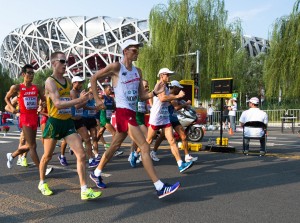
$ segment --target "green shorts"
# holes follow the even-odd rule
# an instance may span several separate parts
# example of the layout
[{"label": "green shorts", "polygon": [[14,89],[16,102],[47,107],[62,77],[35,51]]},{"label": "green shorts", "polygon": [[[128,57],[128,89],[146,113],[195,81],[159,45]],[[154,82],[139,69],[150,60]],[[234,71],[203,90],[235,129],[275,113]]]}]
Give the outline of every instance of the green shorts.
[{"label": "green shorts", "polygon": [[140,112],[136,112],[136,120],[139,126],[140,125],[145,125],[145,114]]},{"label": "green shorts", "polygon": [[101,127],[105,127],[106,124],[110,124],[111,122],[110,123],[110,119],[107,118],[106,115],[106,111],[105,110],[101,110],[100,113],[100,125]]},{"label": "green shorts", "polygon": [[43,138],[50,138],[58,140],[64,138],[69,135],[76,133],[75,126],[74,128],[74,123],[72,119],[63,120],[54,118],[53,117],[49,117],[46,124],[45,129],[43,133]]}]

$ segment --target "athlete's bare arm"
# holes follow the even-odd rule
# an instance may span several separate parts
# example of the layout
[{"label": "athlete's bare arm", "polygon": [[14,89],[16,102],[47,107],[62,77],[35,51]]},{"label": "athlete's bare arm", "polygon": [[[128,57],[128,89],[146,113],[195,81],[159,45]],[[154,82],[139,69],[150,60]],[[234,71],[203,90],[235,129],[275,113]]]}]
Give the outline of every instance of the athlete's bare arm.
[{"label": "athlete's bare arm", "polygon": [[16,114],[18,112],[15,106],[13,106],[10,99],[14,97],[15,96],[17,96],[19,92],[20,86],[19,84],[15,85],[12,85],[10,89],[7,93],[5,97],[5,101],[8,107],[7,107],[12,113]]},{"label": "athlete's bare arm", "polygon": [[[165,85],[161,82],[158,82],[155,86],[153,91],[151,92],[146,92],[143,83],[143,81],[140,81],[139,86],[139,98],[141,101],[145,101],[146,100],[154,97],[155,95],[153,93],[154,91],[156,95],[157,95],[163,92],[164,92]],[[142,73],[142,71],[138,68],[136,69],[138,70],[140,77],[140,79],[143,80]]]},{"label": "athlete's bare arm", "polygon": [[177,100],[172,100],[171,103],[174,108],[176,111],[179,110],[183,108],[189,107],[191,104],[190,100],[187,101],[187,102],[180,104],[179,104]]},{"label": "athlete's bare arm", "polygon": [[[73,90],[71,90],[70,93],[71,100],[77,99],[78,97],[77,93]],[[77,109],[83,108],[86,104],[86,101],[83,101],[83,102],[76,104],[74,107]]]},{"label": "athlete's bare arm", "polygon": [[[110,64],[104,68],[98,71],[92,76],[91,81],[91,87],[93,95],[98,95],[97,86],[97,80],[106,78],[107,77],[111,77],[112,79],[112,83],[114,87],[117,85],[118,77],[120,69],[120,65],[121,66],[119,62],[115,62],[115,63]],[[101,99],[98,97],[94,97],[96,102],[97,107],[101,107],[103,103]]]},{"label": "athlete's bare arm", "polygon": [[184,97],[185,93],[182,90],[178,93],[180,94],[174,95],[173,94],[167,95],[166,96],[165,91],[158,95],[159,100],[162,102],[170,102],[170,101]]},{"label": "athlete's bare arm", "polygon": [[62,101],[60,100],[60,96],[58,90],[54,81],[52,78],[48,78],[46,81],[45,86],[46,92],[46,96],[49,96],[51,99],[55,107],[58,109],[68,108],[80,103],[88,101],[88,92],[82,92],[80,95],[80,97],[73,100],[67,101]]}]

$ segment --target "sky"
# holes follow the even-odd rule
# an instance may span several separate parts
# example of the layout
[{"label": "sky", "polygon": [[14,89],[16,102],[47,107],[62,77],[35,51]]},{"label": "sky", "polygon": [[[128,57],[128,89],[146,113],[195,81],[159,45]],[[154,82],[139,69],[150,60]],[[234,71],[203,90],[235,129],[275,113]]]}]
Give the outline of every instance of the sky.
[{"label": "sky", "polygon": [[[18,28],[25,24],[38,20],[42,20],[50,18],[68,16],[84,16],[91,17],[98,16],[121,17],[129,17],[141,19],[147,19],[152,7],[158,4],[168,4],[169,0],[95,0],[13,0],[0,0],[1,9],[0,18],[0,45],[8,34],[16,28]],[[225,9],[228,10],[228,22],[234,21],[234,18],[239,17],[242,22],[243,34],[268,39],[272,29],[272,24],[280,17],[288,15],[292,12],[293,6],[296,0],[225,0]]]}]

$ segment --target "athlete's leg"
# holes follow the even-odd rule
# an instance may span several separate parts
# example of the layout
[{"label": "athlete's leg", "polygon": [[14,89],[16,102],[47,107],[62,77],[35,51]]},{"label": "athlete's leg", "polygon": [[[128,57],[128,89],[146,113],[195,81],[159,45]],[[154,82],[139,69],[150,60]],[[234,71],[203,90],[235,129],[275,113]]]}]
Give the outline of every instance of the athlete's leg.
[{"label": "athlete's leg", "polygon": [[175,158],[177,162],[181,160],[180,153],[179,155],[179,150],[176,144],[176,142],[173,135],[173,128],[170,126],[164,129],[165,133],[165,136],[169,143],[171,148],[171,151]]},{"label": "athlete's leg", "polygon": [[68,135],[65,139],[67,143],[68,144],[69,144],[73,151],[76,157],[77,161],[77,172],[79,177],[80,183],[81,187],[82,186],[86,185],[86,176],[85,165],[85,161],[86,157],[84,152],[84,148],[83,148],[81,139],[75,132],[74,134]]},{"label": "athlete's leg", "polygon": [[47,165],[52,158],[54,150],[56,146],[57,140],[49,138],[45,138],[44,141],[44,153],[42,157],[41,157],[39,169],[40,171],[40,181],[44,181],[45,179],[45,174],[47,166]]},{"label": "athlete's leg", "polygon": [[182,142],[182,144],[184,151],[185,155],[188,155],[189,154],[188,149],[188,144],[187,137],[183,128],[182,125],[176,125],[174,129],[178,134],[179,135]]},{"label": "athlete's leg", "polygon": [[[83,126],[78,129],[77,130],[77,131],[81,137],[84,142],[86,147],[86,151],[89,158],[94,158],[94,156],[92,152],[92,146],[89,133],[86,127],[84,126]],[[74,151],[72,146],[69,144],[73,151]]]},{"label": "athlete's leg", "polygon": [[157,152],[158,148],[162,142],[162,141],[166,139],[165,136],[164,131],[161,131],[160,135],[159,136],[155,141],[154,147],[153,150],[155,152]]}]

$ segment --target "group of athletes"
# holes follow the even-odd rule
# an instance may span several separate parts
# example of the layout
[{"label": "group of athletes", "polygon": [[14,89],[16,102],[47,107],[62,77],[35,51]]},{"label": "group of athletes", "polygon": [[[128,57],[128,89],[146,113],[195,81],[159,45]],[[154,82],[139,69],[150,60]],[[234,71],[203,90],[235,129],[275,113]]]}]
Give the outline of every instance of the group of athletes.
[{"label": "group of athletes", "polygon": [[[158,197],[162,198],[175,192],[180,186],[179,181],[173,184],[163,183],[159,178],[153,166],[152,160],[159,161],[156,151],[163,138],[167,139],[178,166],[179,172],[183,172],[192,166],[197,157],[192,157],[188,152],[188,145],[184,131],[176,115],[176,110],[190,106],[190,101],[183,103],[177,101],[185,95],[178,81],[171,81],[170,90],[167,85],[173,72],[167,68],[162,68],[158,73],[159,80],[153,91],[149,92],[148,82],[143,79],[141,70],[133,65],[133,61],[137,60],[141,43],[130,39],[121,44],[123,55],[122,61],[113,63],[98,71],[92,76],[87,90],[82,90],[84,79],[78,76],[73,77],[72,80],[64,76],[66,70],[67,60],[64,52],[55,52],[51,54],[51,63],[54,73],[46,80],[44,90],[33,83],[34,71],[32,65],[25,65],[22,69],[23,83],[14,85],[10,89],[5,98],[6,104],[6,110],[19,116],[19,125],[22,130],[20,144],[17,150],[12,153],[7,153],[7,166],[11,169],[14,158],[21,156],[17,163],[25,166],[26,162],[25,154],[29,151],[32,160],[39,169],[40,180],[38,187],[42,194],[48,196],[53,194],[44,177],[51,172],[53,168],[46,168],[52,157],[58,140],[62,139],[61,146],[61,154],[57,157],[62,165],[68,165],[65,155],[66,144],[68,144],[77,161],[77,168],[81,189],[81,200],[95,199],[101,196],[101,192],[87,187],[86,178],[86,153],[88,157],[88,167],[96,169],[89,174],[90,179],[95,182],[97,188],[107,188],[101,176],[104,168],[112,157],[124,153],[118,149],[128,135],[132,140],[132,146],[130,155],[128,159],[132,167],[136,167],[137,163],[141,161],[157,192]],[[38,113],[42,115],[41,121],[42,139],[44,151],[40,160],[36,150],[36,140]],[[112,135],[112,141],[101,157],[98,147],[99,138],[105,146],[107,145],[102,136],[106,128]],[[180,135],[185,155],[184,161],[182,160],[173,135],[173,128]],[[146,103],[152,98],[149,122],[149,127],[145,125],[144,116],[150,110]],[[111,85],[106,82],[103,86],[103,93],[99,94],[98,80],[102,81],[107,78],[111,78]],[[160,129],[160,135],[156,142],[154,149],[150,153],[150,144]],[[116,130],[111,123],[112,112],[115,112]],[[114,90],[114,99],[111,95]]]}]

